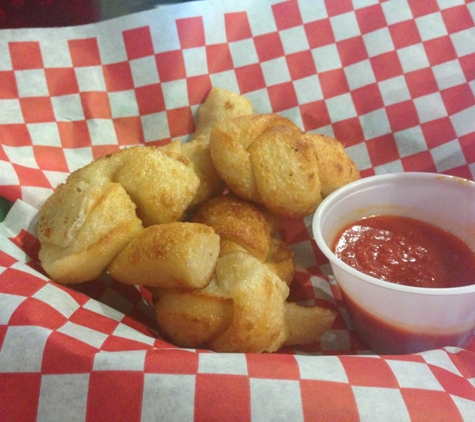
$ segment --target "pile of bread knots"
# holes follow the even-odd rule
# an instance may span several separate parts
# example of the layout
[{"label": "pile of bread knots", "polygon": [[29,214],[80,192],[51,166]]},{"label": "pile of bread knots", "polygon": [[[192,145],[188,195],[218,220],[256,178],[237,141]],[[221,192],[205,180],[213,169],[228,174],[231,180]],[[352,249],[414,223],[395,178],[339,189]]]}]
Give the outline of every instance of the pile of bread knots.
[{"label": "pile of bread knots", "polygon": [[334,309],[318,306],[303,306],[288,301],[289,287],[294,277],[296,265],[292,250],[276,235],[283,218],[299,218],[313,213],[324,197],[339,187],[360,177],[357,167],[346,154],[342,144],[327,136],[303,132],[288,119],[277,114],[255,114],[251,103],[244,96],[214,87],[198,110],[195,135],[191,142],[174,141],[164,146],[138,146],[126,148],[96,160],[70,174],[41,207],[38,218],[39,258],[44,269],[53,281],[64,284],[91,281],[106,273],[122,284],[146,286],[152,293],[159,330],[177,346],[193,348],[203,347],[220,352],[273,352],[284,346],[316,342],[330,328],[336,315]]}]

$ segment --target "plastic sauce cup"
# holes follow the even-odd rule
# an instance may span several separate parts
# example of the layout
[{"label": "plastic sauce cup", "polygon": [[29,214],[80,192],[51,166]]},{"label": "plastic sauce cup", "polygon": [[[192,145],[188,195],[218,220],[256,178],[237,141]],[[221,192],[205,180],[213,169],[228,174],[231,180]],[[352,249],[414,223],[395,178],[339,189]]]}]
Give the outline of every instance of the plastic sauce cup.
[{"label": "plastic sauce cup", "polygon": [[473,338],[475,327],[475,285],[449,288],[433,288],[415,287],[391,283],[364,274],[338,259],[331,249],[337,235],[343,227],[363,217],[378,214],[388,214],[415,218],[436,225],[453,233],[464,241],[475,251],[475,182],[460,178],[431,173],[408,172],[367,177],[342,187],[327,197],[318,208],[313,219],[312,227],[315,240],[322,253],[327,257],[358,337],[372,350],[379,354],[404,354],[450,346],[464,347]]}]

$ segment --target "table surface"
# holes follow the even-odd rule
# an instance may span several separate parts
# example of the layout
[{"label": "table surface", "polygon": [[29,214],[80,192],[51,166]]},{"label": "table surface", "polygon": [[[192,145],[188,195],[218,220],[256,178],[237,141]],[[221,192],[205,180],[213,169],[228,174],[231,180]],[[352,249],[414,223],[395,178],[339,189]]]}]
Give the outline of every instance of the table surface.
[{"label": "table surface", "polygon": [[158,6],[162,5],[186,2],[191,0],[102,0],[102,15],[104,20],[110,19],[142,11],[149,10]]}]

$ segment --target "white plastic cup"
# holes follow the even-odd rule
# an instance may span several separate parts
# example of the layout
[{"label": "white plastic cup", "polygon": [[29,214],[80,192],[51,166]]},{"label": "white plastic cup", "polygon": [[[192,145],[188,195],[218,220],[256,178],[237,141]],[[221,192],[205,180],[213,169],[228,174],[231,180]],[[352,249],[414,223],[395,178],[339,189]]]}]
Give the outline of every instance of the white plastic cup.
[{"label": "white plastic cup", "polygon": [[317,245],[329,261],[357,335],[370,349],[379,354],[403,354],[450,346],[464,347],[473,337],[475,328],[475,285],[450,288],[430,288],[406,286],[385,281],[363,274],[337,258],[331,249],[336,237],[345,226],[363,217],[378,214],[388,214],[416,218],[446,229],[463,240],[475,251],[475,182],[460,178],[431,173],[410,172],[371,176],[346,185],[329,195],[321,204],[314,215],[312,228]]}]

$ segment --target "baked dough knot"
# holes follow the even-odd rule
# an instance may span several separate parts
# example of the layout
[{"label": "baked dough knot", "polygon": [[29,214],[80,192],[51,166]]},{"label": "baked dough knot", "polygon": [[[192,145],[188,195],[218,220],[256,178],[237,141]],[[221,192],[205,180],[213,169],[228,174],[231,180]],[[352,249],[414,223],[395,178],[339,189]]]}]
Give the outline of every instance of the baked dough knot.
[{"label": "baked dough knot", "polygon": [[[208,197],[223,189],[220,179],[214,184],[207,179],[208,175],[181,152],[181,144],[173,144],[167,147],[141,146],[126,148],[99,159],[72,173],[45,202],[39,211],[38,222],[38,235],[41,245],[39,257],[45,270],[53,280],[63,283],[75,283],[92,280],[100,276],[115,255],[127,245],[144,227],[178,221],[184,218],[185,212]],[[201,145],[197,142],[185,147],[186,152],[200,164],[199,160],[203,155],[200,150]]]},{"label": "baked dough knot", "polygon": [[[156,317],[160,328],[175,344],[184,347],[203,347],[220,352],[274,352],[284,345],[305,344],[317,341],[323,333],[331,327],[336,315],[334,310],[318,306],[306,307],[288,301],[289,287],[295,275],[296,267],[293,253],[285,243],[272,235],[272,223],[261,210],[254,205],[229,194],[210,199],[201,205],[192,219],[192,223],[211,227],[219,238],[219,253],[215,263],[215,269],[209,282],[204,288],[153,288]],[[121,259],[122,252],[116,259]],[[123,276],[119,270],[118,277]]]},{"label": "baked dough knot", "polygon": [[249,201],[264,205],[271,213],[288,218],[298,218],[306,216],[314,212],[324,197],[337,188],[360,177],[356,166],[345,152],[341,143],[327,136],[302,132],[291,120],[277,114],[254,114],[225,119],[217,124],[210,133],[210,153],[216,170],[227,186],[234,194]]}]

